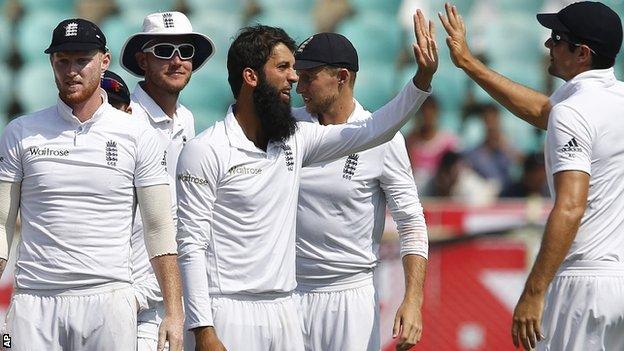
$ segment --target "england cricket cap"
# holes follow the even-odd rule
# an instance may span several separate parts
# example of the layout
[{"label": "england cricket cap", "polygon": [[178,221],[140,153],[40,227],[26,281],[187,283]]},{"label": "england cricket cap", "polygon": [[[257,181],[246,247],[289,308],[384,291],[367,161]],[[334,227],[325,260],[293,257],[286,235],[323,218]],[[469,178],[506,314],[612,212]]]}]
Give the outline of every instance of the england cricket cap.
[{"label": "england cricket cap", "polygon": [[142,28],[142,32],[136,33],[129,37],[121,50],[120,61],[121,66],[129,72],[138,77],[144,77],[144,71],[139,66],[135,56],[136,53],[142,51],[149,42],[157,37],[167,36],[180,37],[187,37],[189,41],[195,48],[195,53],[192,59],[192,70],[195,71],[201,67],[214,53],[215,48],[211,39],[207,36],[200,33],[194,32],[190,21],[183,13],[172,11],[170,12],[153,13],[146,16],[143,21]]},{"label": "england cricket cap", "polygon": [[350,41],[341,34],[333,33],[318,33],[308,38],[299,45],[295,52],[295,69],[308,69],[326,65],[348,69],[357,72],[359,69],[357,52]]},{"label": "england cricket cap", "polygon": [[108,96],[109,102],[117,102],[126,104],[130,104],[130,93],[127,85],[122,78],[112,71],[106,70],[100,84],[101,88],[105,90]]},{"label": "england cricket cap", "polygon": [[557,32],[561,32],[568,36],[566,39],[574,43],[587,45],[595,52],[599,55],[608,58],[614,59],[617,55],[621,47],[623,36],[621,20],[617,13],[607,6],[599,2],[584,1],[571,4],[556,13],[538,14],[537,19],[543,26]]},{"label": "england cricket cap", "polygon": [[43,52],[47,54],[62,51],[90,51],[96,49],[107,51],[106,44],[106,38],[103,33],[97,25],[87,20],[78,18],[62,20],[53,31],[51,45]]}]

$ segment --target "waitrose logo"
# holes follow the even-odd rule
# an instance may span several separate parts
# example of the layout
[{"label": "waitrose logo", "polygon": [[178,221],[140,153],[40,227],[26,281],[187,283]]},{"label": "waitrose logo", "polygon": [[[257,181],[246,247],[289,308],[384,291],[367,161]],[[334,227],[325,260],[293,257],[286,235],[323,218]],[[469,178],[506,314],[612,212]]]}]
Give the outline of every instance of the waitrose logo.
[{"label": "waitrose logo", "polygon": [[178,174],[178,176],[177,177],[179,181],[193,183],[201,185],[205,185],[209,183],[206,179],[194,176],[187,173],[188,174]]},{"label": "waitrose logo", "polygon": [[60,149],[60,150],[48,148],[30,147],[29,150],[30,154],[34,156],[57,156],[64,157],[69,155],[69,150],[65,149],[65,150]]}]

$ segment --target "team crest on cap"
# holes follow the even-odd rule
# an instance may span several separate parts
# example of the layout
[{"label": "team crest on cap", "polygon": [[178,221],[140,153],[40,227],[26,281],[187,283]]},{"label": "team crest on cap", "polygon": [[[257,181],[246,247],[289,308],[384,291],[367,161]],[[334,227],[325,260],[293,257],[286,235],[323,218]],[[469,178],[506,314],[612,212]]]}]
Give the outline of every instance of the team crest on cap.
[{"label": "team crest on cap", "polygon": [[308,38],[300,44],[296,51],[297,53],[301,53],[305,48],[310,41],[315,37],[313,36],[311,36]]},{"label": "team crest on cap", "polygon": [[70,22],[72,23],[68,23],[65,27],[65,35],[66,37],[73,36],[77,36],[78,32],[78,24],[75,22]]},{"label": "team crest on cap", "polygon": [[162,14],[163,18],[164,26],[166,28],[173,28],[174,26],[173,14],[171,13],[164,13]]}]

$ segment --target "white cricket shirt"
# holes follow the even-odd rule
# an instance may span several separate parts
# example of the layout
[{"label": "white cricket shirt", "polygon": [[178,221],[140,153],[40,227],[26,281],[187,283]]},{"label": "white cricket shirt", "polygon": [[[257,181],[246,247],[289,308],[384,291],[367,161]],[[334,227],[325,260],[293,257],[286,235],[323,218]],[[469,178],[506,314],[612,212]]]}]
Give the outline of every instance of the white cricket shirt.
[{"label": "white cricket shirt", "polygon": [[552,108],[549,119],[546,144],[546,162],[548,182],[552,195],[555,191],[553,175],[559,171],[574,170],[589,173],[590,179],[587,206],[575,239],[564,261],[612,261],[624,263],[624,174],[624,83],[617,81],[612,68],[603,70],[592,70],[581,73],[560,87],[551,97]]},{"label": "white cricket shirt", "polygon": [[391,139],[401,126],[430,94],[419,90],[410,82],[392,101],[374,113],[372,118],[353,123],[325,127],[310,123],[298,123],[298,131],[284,143],[270,142],[266,151],[260,150],[245,136],[230,107],[224,121],[217,123],[186,144],[180,156],[178,167],[178,247],[180,268],[185,285],[186,322],[188,328],[213,325],[209,294],[256,294],[289,293],[295,288],[295,218],[301,170],[302,166],[340,157],[378,145]]},{"label": "white cricket shirt", "polygon": [[[158,147],[161,157],[161,164],[166,170],[169,177],[173,216],[176,217],[176,200],[175,171],[179,155],[185,143],[195,136],[194,121],[192,113],[186,107],[177,103],[174,119],[169,118],[159,105],[142,89],[141,85],[137,84],[131,97],[132,118],[136,118],[144,121],[156,131]],[[133,226],[132,249],[133,281],[144,279],[148,273],[153,272],[145,246],[143,228],[139,209],[137,209],[137,215]]]},{"label": "white cricket shirt", "polygon": [[0,181],[21,182],[20,216],[22,225],[15,272],[15,285],[21,289],[69,289],[115,282],[131,282],[130,242],[135,188],[168,183],[168,178],[160,163],[162,155],[158,151],[156,135],[141,121],[133,118],[109,105],[102,90],[104,102],[87,122],[81,123],[72,113],[72,109],[59,99],[57,105],[14,120],[5,129],[0,144]]},{"label": "white cricket shirt", "polygon": [[[416,249],[404,254],[417,254],[427,258],[427,232],[422,207],[419,200],[403,136],[398,132],[391,141],[376,147],[338,159],[313,164],[302,168],[297,213],[296,239],[297,247],[296,255],[297,281],[300,287],[317,290],[350,283],[354,280],[366,279],[372,276],[372,270],[379,260],[379,247],[385,223],[386,202],[401,235],[407,235],[420,242]],[[346,123],[363,120],[372,115],[355,100],[355,108]],[[318,119],[310,115],[303,107],[294,112],[298,120],[319,124]]]}]

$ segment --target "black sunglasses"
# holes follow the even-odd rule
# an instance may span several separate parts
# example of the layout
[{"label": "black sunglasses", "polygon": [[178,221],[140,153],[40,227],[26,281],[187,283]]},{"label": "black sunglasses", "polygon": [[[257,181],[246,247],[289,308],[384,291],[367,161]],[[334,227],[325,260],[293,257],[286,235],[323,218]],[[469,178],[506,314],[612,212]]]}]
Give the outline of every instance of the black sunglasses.
[{"label": "black sunglasses", "polygon": [[[564,42],[568,43],[577,47],[579,47],[584,44],[573,42],[561,33],[553,31],[552,33],[551,31],[551,37],[550,37],[554,44],[556,45],[563,41]],[[596,54],[594,50],[590,48],[589,48],[592,53]]]}]

